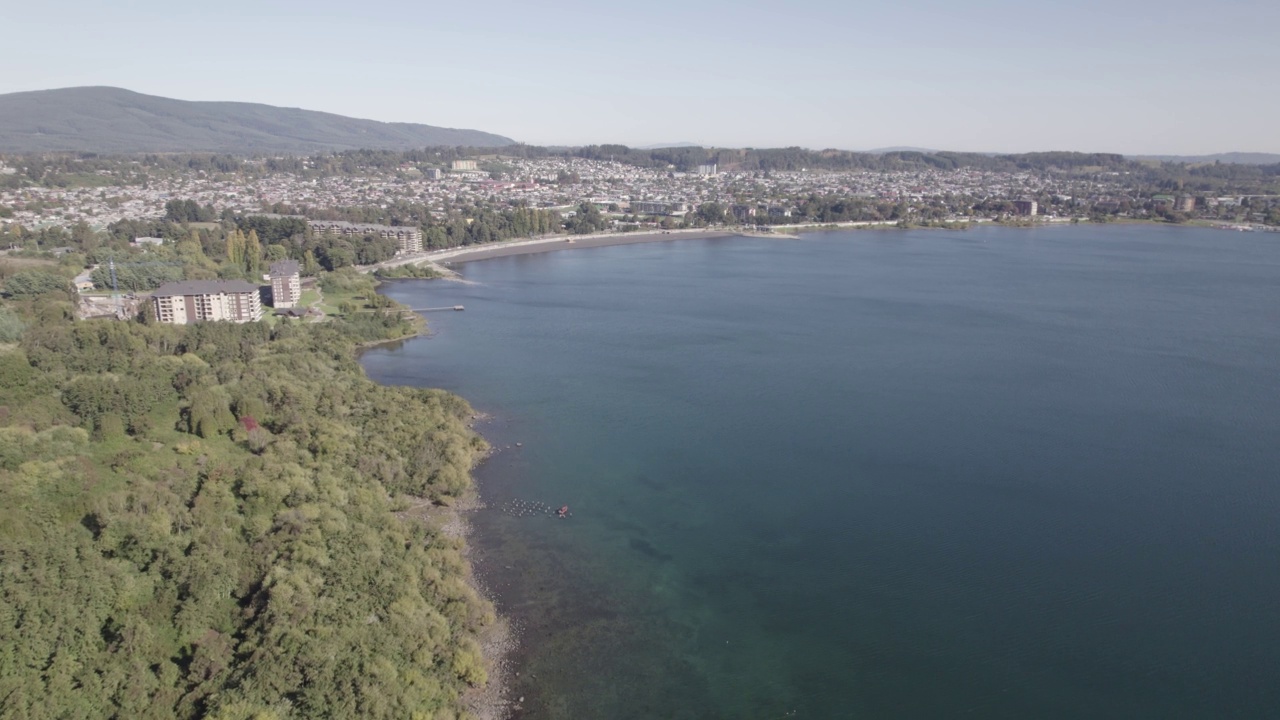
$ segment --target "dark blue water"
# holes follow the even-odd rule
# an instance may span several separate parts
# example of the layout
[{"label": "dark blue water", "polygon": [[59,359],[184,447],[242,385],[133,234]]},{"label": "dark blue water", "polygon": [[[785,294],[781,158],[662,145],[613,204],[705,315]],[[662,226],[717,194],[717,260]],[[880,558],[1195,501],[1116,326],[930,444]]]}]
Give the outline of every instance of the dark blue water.
[{"label": "dark blue water", "polygon": [[[521,718],[1265,718],[1280,711],[1280,236],[1177,228],[1081,226],[1031,230],[988,228],[962,232],[892,231],[810,235],[798,241],[752,238],[680,241],[512,257],[464,265],[469,284],[415,281],[390,285],[387,294],[414,307],[465,304],[467,312],[430,315],[434,336],[364,356],[369,375],[382,382],[445,386],[496,417],[484,430],[503,450],[478,473],[483,494],[494,507],[477,516],[480,568],[522,628]],[[513,498],[571,505],[573,518],[513,517],[495,507]]]}]

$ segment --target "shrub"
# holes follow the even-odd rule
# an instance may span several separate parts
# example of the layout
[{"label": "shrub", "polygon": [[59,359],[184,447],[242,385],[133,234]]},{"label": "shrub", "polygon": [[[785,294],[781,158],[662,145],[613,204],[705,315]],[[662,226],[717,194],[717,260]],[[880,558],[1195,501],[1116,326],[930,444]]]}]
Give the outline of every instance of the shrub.
[{"label": "shrub", "polygon": [[8,308],[0,308],[0,342],[7,343],[16,342],[21,339],[23,332],[26,328],[26,324],[18,315]]},{"label": "shrub", "polygon": [[69,296],[73,294],[70,282],[64,277],[55,273],[38,270],[27,270],[15,274],[6,279],[4,285],[4,292],[8,297],[17,298],[29,298],[52,293],[63,293]]}]

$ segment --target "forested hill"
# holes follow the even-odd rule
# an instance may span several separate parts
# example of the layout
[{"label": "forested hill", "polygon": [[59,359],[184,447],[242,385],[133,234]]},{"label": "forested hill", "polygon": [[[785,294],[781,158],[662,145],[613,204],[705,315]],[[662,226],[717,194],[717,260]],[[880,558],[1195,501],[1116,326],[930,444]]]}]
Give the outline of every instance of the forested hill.
[{"label": "forested hill", "polygon": [[386,123],[315,111],[239,102],[193,102],[146,95],[118,88],[102,87],[81,87],[0,95],[0,151],[13,153],[67,151],[110,153],[159,152],[308,153],[358,148],[399,150],[432,146],[464,146],[491,147],[513,144],[512,139],[485,132],[408,123]]},{"label": "forested hill", "polygon": [[[204,323],[185,327],[113,320],[72,320],[68,264],[11,273],[0,286],[0,640],[0,717],[200,720],[407,719],[456,720],[463,715],[463,691],[487,680],[476,631],[492,619],[492,608],[470,588],[459,543],[418,510],[469,493],[469,469],[486,446],[467,426],[471,412],[464,401],[441,391],[380,386],[366,378],[353,355],[357,343],[403,335],[414,329],[397,308],[348,309],[345,316],[305,325]],[[353,274],[345,280],[369,303],[376,302],[371,279]]]},{"label": "forested hill", "polygon": [[644,167],[673,167],[683,170],[692,170],[704,163],[717,163],[721,170],[757,171],[848,170],[888,171],[932,168],[942,170],[966,168],[995,171],[1035,170],[1040,171],[1053,169],[1070,170],[1088,169],[1123,170],[1137,165],[1121,155],[1106,153],[1050,152],[998,155],[958,152],[901,150],[863,153],[838,150],[813,150],[797,147],[761,149],[752,148],[738,149],[687,147],[652,149],[638,149],[617,145],[600,145],[569,149],[567,154],[590,159],[615,160]]},{"label": "forested hill", "polygon": [[1188,156],[1178,155],[1166,155],[1132,156],[1134,159],[1173,163],[1198,164],[1225,163],[1230,164],[1259,165],[1271,165],[1280,164],[1280,154],[1274,153],[1244,152],[1230,152],[1207,155]]},{"label": "forested hill", "polygon": [[[617,144],[594,145],[574,147],[542,147],[522,144],[496,149],[461,148],[438,148],[432,160],[493,155],[524,158],[570,157],[623,163],[639,167],[693,172],[702,164],[716,163],[721,171],[755,172],[820,170],[849,171],[955,170],[967,168],[995,172],[1056,170],[1084,172],[1141,170],[1147,166],[1118,154],[1058,151],[1000,155],[960,152],[906,150],[859,152],[831,149],[815,150],[798,147],[772,148],[725,148],[690,146],[659,148],[634,148]],[[388,167],[414,158],[412,153],[362,153],[358,154],[362,164]],[[352,157],[357,153],[344,151],[341,156]]]}]

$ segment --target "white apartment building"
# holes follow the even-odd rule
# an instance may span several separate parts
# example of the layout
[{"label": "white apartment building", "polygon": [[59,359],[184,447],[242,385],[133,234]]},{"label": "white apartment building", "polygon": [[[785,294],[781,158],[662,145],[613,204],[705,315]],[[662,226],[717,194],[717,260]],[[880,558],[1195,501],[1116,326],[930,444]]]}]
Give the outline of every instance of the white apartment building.
[{"label": "white apartment building", "polygon": [[409,226],[389,226],[376,224],[354,223],[342,221],[327,221],[309,220],[308,225],[318,234],[331,234],[347,236],[359,236],[370,235],[397,240],[398,252],[405,253],[421,252],[423,237],[421,228]]},{"label": "white apartment building", "polygon": [[151,295],[157,321],[172,324],[186,324],[205,321],[227,321],[241,323],[257,321],[262,318],[262,306],[258,287],[242,280],[188,281],[165,283]]},{"label": "white apartment building", "polygon": [[269,275],[272,291],[272,306],[279,309],[296,307],[299,302],[301,294],[300,271],[299,263],[294,260],[283,260],[271,264],[269,268]]}]

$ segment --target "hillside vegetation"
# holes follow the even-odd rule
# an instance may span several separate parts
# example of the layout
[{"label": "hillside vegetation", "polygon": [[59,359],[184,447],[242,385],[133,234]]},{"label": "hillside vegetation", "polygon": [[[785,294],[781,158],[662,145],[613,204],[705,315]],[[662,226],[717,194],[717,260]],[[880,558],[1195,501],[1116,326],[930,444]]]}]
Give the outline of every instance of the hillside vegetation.
[{"label": "hillside vegetation", "polygon": [[0,151],[17,153],[65,151],[104,153],[157,152],[307,153],[360,148],[400,150],[430,146],[466,146],[489,147],[513,144],[511,139],[477,130],[455,129],[410,123],[386,123],[321,112],[251,103],[186,101],[147,95],[111,87],[81,87],[0,95]]},{"label": "hillside vegetation", "polygon": [[422,500],[444,505],[469,492],[469,469],[485,445],[467,426],[471,411],[463,400],[440,391],[379,386],[366,378],[353,356],[358,342],[404,335],[414,328],[392,309],[309,325],[203,324],[182,328],[133,322],[71,320],[66,292],[55,283],[8,296],[0,315],[0,487],[0,718],[213,718],[224,720],[311,718],[457,718],[464,688],[486,682],[475,632],[492,619],[492,609],[469,588],[459,542],[396,512]]}]

